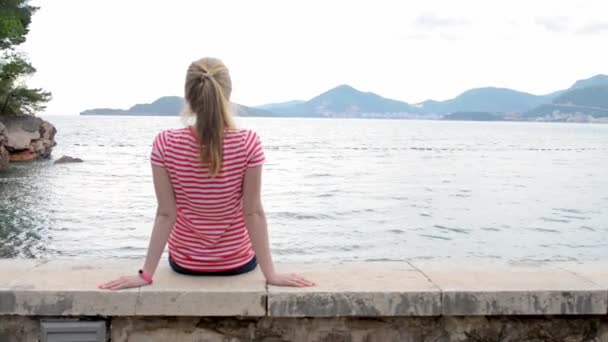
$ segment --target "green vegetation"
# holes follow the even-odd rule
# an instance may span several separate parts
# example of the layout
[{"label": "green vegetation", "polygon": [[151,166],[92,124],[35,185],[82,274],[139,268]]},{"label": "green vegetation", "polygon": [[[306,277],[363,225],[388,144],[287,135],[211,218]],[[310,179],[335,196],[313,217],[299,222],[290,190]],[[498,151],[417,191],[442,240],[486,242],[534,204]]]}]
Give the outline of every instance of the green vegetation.
[{"label": "green vegetation", "polygon": [[553,101],[554,104],[559,104],[580,106],[604,108],[608,109],[608,86],[592,86],[590,87],[573,89],[562,94]]},{"label": "green vegetation", "polygon": [[[597,77],[591,78],[592,82],[583,83],[583,81],[579,81],[571,88],[563,92],[553,100],[551,104],[545,104],[537,107],[525,113],[524,117],[539,117],[557,115],[589,115],[597,118],[602,117],[608,117],[608,84],[599,82],[607,82],[608,78],[603,75],[598,75],[603,77]],[[583,87],[587,84],[592,84],[589,86]]]},{"label": "green vegetation", "polygon": [[52,93],[36,88],[28,88],[25,84],[25,78],[33,74],[36,70],[27,60],[24,55],[15,51],[15,47],[24,42],[28,33],[32,15],[38,8],[29,5],[27,0],[0,0],[0,115],[15,114],[27,114],[32,115],[45,108],[45,103],[49,101]]}]

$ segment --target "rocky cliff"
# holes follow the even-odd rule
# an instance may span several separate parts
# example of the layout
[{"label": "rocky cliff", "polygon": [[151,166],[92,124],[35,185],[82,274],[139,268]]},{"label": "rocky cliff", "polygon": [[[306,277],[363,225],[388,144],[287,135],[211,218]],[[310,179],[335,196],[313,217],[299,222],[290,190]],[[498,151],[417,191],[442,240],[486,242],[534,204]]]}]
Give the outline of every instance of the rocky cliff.
[{"label": "rocky cliff", "polygon": [[50,123],[37,117],[26,115],[12,116],[0,116],[0,170],[6,168],[10,161],[28,161],[50,157],[52,149],[56,144],[54,138],[57,131],[55,127]]}]

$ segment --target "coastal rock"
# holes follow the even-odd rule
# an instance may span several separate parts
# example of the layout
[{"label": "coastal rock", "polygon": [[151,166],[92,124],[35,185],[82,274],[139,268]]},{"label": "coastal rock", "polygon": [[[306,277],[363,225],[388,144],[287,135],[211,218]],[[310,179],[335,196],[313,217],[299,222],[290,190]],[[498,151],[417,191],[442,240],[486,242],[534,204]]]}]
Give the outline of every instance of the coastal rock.
[{"label": "coastal rock", "polygon": [[50,123],[37,117],[26,115],[20,115],[18,116],[12,115],[10,116],[0,116],[0,121],[5,127],[5,132],[6,140],[3,145],[10,154],[10,161],[27,161],[50,157],[53,148],[56,144],[54,137],[57,131],[55,127]]},{"label": "coastal rock", "polygon": [[10,157],[9,152],[3,147],[5,146],[0,145],[0,170],[2,170],[8,167],[10,161]]},{"label": "coastal rock", "polygon": [[55,161],[54,164],[71,163],[79,163],[83,162],[83,160],[79,158],[76,158],[63,155],[65,156],[63,156]]},{"label": "coastal rock", "polygon": [[4,148],[4,144],[8,139],[6,127],[0,122],[0,170],[4,169],[9,166],[7,165],[9,164],[10,158],[8,151]]},{"label": "coastal rock", "polygon": [[32,152],[28,150],[18,152],[14,153],[9,153],[9,160],[12,162],[32,161],[36,159],[37,159],[37,155]]},{"label": "coastal rock", "polygon": [[0,146],[3,146],[4,144],[8,139],[7,130],[5,126],[1,121],[0,123]]}]

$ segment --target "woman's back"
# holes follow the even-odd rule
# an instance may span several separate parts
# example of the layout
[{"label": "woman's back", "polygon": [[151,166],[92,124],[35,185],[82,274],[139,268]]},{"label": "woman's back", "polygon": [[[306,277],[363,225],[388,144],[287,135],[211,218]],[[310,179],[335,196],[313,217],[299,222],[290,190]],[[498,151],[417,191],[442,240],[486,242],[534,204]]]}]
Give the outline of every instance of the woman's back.
[{"label": "woman's back", "polygon": [[103,284],[101,288],[118,289],[152,284],[154,273],[167,243],[169,244],[169,264],[174,271],[184,274],[207,275],[234,275],[252,271],[259,264],[268,283],[273,285],[310,286],[314,283],[294,274],[280,274],[275,271],[270,251],[267,225],[261,198],[262,168],[264,153],[258,136],[251,130],[235,129],[231,114],[229,100],[232,87],[228,70],[219,59],[206,57],[191,63],[186,74],[184,115],[188,119],[194,118],[193,125],[186,128],[167,130],[158,134],[154,141],[151,157],[153,179],[158,204],[156,217],[144,266],[136,276],[123,277]]},{"label": "woman's back", "polygon": [[192,128],[164,130],[155,138],[151,158],[152,165],[166,168],[174,190],[177,218],[169,240],[169,252],[172,259],[182,267],[195,271],[218,271],[231,269],[244,265],[253,258],[254,254],[244,221],[242,204],[243,194],[243,178],[247,168],[262,165],[264,161],[264,155],[261,143],[256,133],[245,129],[228,129],[224,131],[222,167],[219,173],[211,176],[208,165],[200,163],[200,144]]}]

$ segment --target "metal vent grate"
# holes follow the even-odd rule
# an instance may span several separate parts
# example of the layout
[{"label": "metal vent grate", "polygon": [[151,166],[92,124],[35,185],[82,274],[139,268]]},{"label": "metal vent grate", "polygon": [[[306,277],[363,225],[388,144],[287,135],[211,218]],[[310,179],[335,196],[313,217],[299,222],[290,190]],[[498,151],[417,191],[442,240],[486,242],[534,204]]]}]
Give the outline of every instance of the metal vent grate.
[{"label": "metal vent grate", "polygon": [[40,342],[106,342],[106,323],[103,321],[85,321],[60,320],[56,321],[41,321],[41,335]]}]

